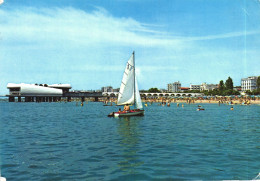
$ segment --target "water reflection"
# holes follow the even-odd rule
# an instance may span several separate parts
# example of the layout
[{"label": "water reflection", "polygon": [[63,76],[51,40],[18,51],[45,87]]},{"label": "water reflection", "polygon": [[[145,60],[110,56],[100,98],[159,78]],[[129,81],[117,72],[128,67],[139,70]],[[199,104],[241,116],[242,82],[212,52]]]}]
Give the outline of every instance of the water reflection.
[{"label": "water reflection", "polygon": [[120,170],[124,171],[125,174],[137,174],[138,167],[142,165],[144,163],[139,159],[138,152],[140,149],[141,144],[139,146],[140,137],[142,133],[141,132],[139,125],[140,121],[144,118],[140,117],[122,117],[117,120],[118,125],[118,132],[121,137],[120,144],[122,152],[122,160],[117,164],[120,168]]}]

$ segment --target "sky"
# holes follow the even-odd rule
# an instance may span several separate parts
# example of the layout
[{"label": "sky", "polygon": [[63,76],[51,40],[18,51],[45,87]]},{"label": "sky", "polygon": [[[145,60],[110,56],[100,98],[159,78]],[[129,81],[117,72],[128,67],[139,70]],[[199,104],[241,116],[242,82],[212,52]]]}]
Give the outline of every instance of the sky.
[{"label": "sky", "polygon": [[41,83],[45,84],[66,83],[71,84],[73,90],[97,90],[104,86],[120,87],[124,69],[127,61],[135,50],[136,70],[139,88],[147,90],[152,87],[162,88],[166,89],[168,83],[180,81],[182,87],[187,87],[191,84],[212,83],[217,84],[221,80],[225,80],[230,76],[233,80],[235,86],[239,86],[241,78],[260,75],[260,0],[133,0],[45,0],[41,1],[29,0],[0,0],[0,95],[8,94],[7,83]]}]

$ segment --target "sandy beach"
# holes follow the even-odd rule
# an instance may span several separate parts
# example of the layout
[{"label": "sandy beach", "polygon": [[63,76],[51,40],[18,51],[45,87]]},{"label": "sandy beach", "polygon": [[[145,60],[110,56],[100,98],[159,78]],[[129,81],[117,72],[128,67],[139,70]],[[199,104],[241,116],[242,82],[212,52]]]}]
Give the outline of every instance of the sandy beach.
[{"label": "sandy beach", "polygon": [[260,98],[218,98],[206,99],[202,99],[196,98],[198,99],[184,98],[179,98],[167,99],[160,98],[156,99],[143,99],[141,100],[145,103],[149,102],[150,103],[155,102],[178,103],[183,103],[192,104],[201,103],[218,104],[260,104]]}]

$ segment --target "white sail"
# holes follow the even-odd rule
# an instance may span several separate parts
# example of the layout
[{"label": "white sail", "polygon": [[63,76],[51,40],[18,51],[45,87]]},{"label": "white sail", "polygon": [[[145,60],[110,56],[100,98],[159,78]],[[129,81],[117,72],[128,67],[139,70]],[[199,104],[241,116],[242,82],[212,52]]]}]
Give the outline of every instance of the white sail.
[{"label": "white sail", "polygon": [[135,100],[134,99],[135,95],[134,97],[134,54],[133,54],[128,61],[124,72],[123,78],[121,84],[119,93],[118,98],[118,105],[133,104]]},{"label": "white sail", "polygon": [[135,90],[136,88],[135,95],[135,100],[136,108],[139,109],[143,109],[143,107],[140,95],[137,82],[136,75],[135,77]]}]

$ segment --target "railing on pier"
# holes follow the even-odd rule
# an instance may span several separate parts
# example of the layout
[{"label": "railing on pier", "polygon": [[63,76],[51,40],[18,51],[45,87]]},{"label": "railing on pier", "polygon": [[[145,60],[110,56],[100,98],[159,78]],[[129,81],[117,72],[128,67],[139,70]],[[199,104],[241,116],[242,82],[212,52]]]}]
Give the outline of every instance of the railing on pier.
[{"label": "railing on pier", "polygon": [[68,93],[64,93],[64,97],[103,97],[102,92],[66,92]]}]

